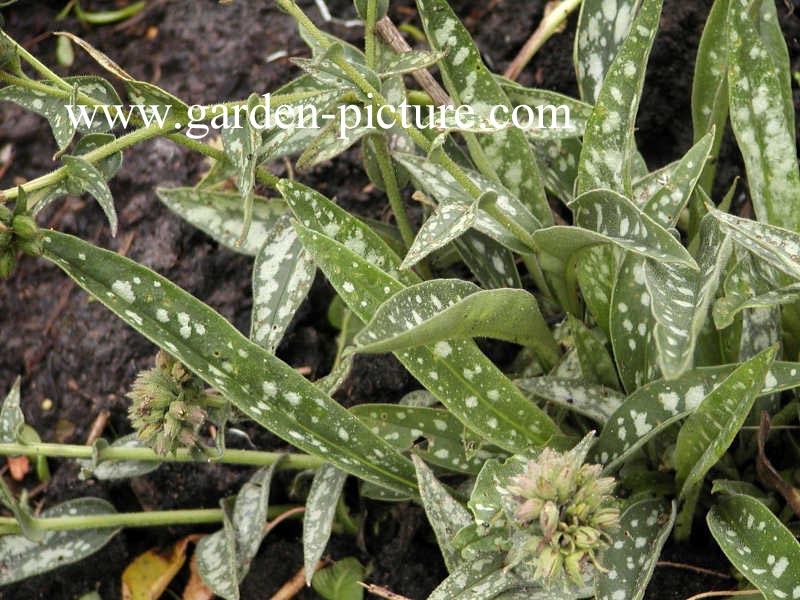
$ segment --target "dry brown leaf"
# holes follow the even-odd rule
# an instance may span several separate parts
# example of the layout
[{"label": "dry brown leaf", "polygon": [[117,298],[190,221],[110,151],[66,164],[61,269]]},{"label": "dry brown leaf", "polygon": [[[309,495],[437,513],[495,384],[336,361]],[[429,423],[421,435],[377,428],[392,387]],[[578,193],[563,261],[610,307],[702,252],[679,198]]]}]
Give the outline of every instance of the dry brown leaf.
[{"label": "dry brown leaf", "polygon": [[22,481],[30,470],[30,462],[27,456],[19,456],[17,457],[7,457],[7,463],[11,477],[16,481]]}]

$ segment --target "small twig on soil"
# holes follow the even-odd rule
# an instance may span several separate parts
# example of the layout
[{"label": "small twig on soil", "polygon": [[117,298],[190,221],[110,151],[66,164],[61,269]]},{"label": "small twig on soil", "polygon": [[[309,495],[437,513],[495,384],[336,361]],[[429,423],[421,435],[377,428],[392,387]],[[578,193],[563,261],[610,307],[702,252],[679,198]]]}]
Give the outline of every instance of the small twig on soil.
[{"label": "small twig on soil", "polygon": [[263,536],[265,536],[270,532],[278,525],[282,522],[297,515],[305,512],[305,507],[296,507],[285,512],[280,515],[274,519],[268,522],[264,525],[264,529]]},{"label": "small twig on soil", "polygon": [[759,591],[755,589],[750,589],[748,590],[738,590],[716,591],[712,591],[700,593],[687,598],[684,600],[700,600],[704,598],[728,596],[737,596],[754,595],[759,594]]},{"label": "small twig on soil", "polygon": [[95,441],[101,437],[106,426],[111,413],[107,410],[102,410],[93,421],[86,440],[86,445],[91,446]]},{"label": "small twig on soil", "polygon": [[412,600],[412,599],[395,593],[384,587],[373,584],[368,584],[361,582],[359,582],[361,586],[365,588],[369,593],[387,600]]},{"label": "small twig on soil", "polygon": [[[271,598],[270,600],[290,600],[296,596],[306,583],[305,567],[301,567],[290,580],[285,583]],[[326,565],[328,561],[323,561],[318,562],[314,570],[315,572]]]},{"label": "small twig on soil", "polygon": [[48,317],[42,332],[43,337],[47,336],[55,322],[61,314],[68,304],[71,293],[75,286],[73,280],[69,280],[69,282],[65,284],[64,288],[57,304]]},{"label": "small twig on soil", "polygon": [[556,3],[551,2],[546,5],[544,17],[537,28],[505,71],[504,76],[514,81],[536,53],[553,34],[561,30],[567,18],[580,4],[582,0],[562,0]]},{"label": "small twig on soil", "polygon": [[658,561],[656,564],[657,567],[670,567],[693,571],[698,573],[712,575],[724,579],[732,579],[731,575],[721,572],[692,565],[667,561]]},{"label": "small twig on soil", "polygon": [[769,415],[766,411],[762,411],[761,416],[760,427],[757,435],[758,457],[756,464],[756,468],[759,478],[763,483],[779,492],[784,498],[796,515],[800,516],[800,491],[788,483],[778,472],[771,463],[765,452],[765,443],[769,433],[771,426]]},{"label": "small twig on soil", "polygon": [[[375,30],[384,41],[388,45],[397,52],[404,53],[412,50],[401,33],[394,24],[389,17],[384,17],[376,22]],[[412,72],[412,75],[420,86],[425,90],[437,106],[445,106],[453,103],[446,92],[439,84],[426,68]]]}]

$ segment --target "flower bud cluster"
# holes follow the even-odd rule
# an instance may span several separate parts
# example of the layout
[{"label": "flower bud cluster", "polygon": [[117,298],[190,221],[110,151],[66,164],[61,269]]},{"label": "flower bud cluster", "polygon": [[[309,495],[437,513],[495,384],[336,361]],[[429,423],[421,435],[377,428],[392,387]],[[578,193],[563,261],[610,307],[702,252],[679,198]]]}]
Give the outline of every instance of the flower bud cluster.
[{"label": "flower bud cluster", "polygon": [[139,439],[149,446],[157,453],[163,455],[174,451],[179,447],[201,447],[198,431],[208,416],[203,403],[204,394],[201,382],[188,371],[183,364],[175,360],[161,350],[156,357],[156,367],[139,373],[128,396],[132,401],[129,411],[129,417]]},{"label": "flower bud cluster", "polygon": [[14,270],[17,255],[20,251],[33,256],[40,256],[43,252],[42,236],[34,219],[26,214],[15,214],[5,206],[0,203],[0,279],[8,278]]},{"label": "flower bud cluster", "polygon": [[525,472],[512,478],[505,488],[514,501],[513,524],[517,529],[516,543],[508,558],[516,564],[525,563],[534,570],[533,578],[550,587],[572,583],[580,587],[590,566],[601,570],[595,555],[611,540],[609,533],[618,528],[620,513],[612,494],[616,481],[610,477],[601,477],[601,465],[582,464],[584,456],[569,452],[563,454],[546,448],[537,458],[528,462]]}]

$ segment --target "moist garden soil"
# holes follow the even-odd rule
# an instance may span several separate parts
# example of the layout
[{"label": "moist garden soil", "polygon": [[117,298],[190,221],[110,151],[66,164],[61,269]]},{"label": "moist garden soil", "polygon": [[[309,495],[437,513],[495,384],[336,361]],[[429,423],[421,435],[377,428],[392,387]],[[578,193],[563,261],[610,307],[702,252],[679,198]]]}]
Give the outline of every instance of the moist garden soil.
[{"label": "moist garden soil", "polygon": [[[27,421],[47,440],[82,445],[99,414],[110,413],[103,434],[110,439],[129,432],[125,394],[138,370],[150,367],[156,348],[93,301],[53,265],[25,257],[10,280],[0,284],[0,394],[9,389],[17,375],[23,376],[23,407]],[[56,65],[54,40],[47,32],[66,29],[86,39],[139,79],[153,81],[189,103],[211,103],[274,90],[298,72],[285,58],[267,60],[277,50],[296,56],[308,55],[291,20],[268,1],[239,0],[225,6],[211,0],[151,0],[145,11],[128,24],[87,28],[74,19],[53,21],[66,0],[47,2],[24,0],[4,11],[7,31],[48,65]],[[224,249],[164,208],[153,193],[156,186],[193,185],[206,167],[201,158],[166,140],[155,140],[126,151],[123,168],[110,185],[120,214],[120,233],[112,240],[99,208],[85,198],[70,197],[50,207],[40,222],[124,254],[154,269],[215,308],[244,332],[249,331],[251,260]],[[691,145],[690,91],[695,53],[712,0],[665,0],[661,28],[652,54],[639,119],[638,143],[652,169],[677,158]],[[413,504],[386,505],[359,500],[354,488],[347,491],[351,510],[365,516],[359,536],[334,535],[329,548],[332,559],[355,556],[370,567],[369,580],[416,600],[422,600],[447,575],[422,510]],[[52,480],[40,487],[31,473],[20,485],[37,490],[32,501],[49,505],[84,495],[107,498],[121,511],[216,507],[221,497],[233,494],[251,473],[250,469],[214,464],[167,464],[148,476],[121,482],[80,481],[75,462],[51,459]],[[213,527],[168,527],[124,530],[91,559],[0,590],[1,599],[73,599],[96,589],[105,600],[121,597],[120,573],[136,556],[152,547],[167,547],[185,534],[211,531]],[[453,6],[469,27],[491,68],[502,71],[542,18],[545,0],[456,0]],[[326,319],[333,289],[319,276],[279,349],[279,357],[317,378],[331,366],[337,332]],[[45,120],[6,103],[0,106],[0,147],[11,145],[14,161],[0,180],[2,188],[50,171],[56,148]],[[303,565],[299,523],[286,521],[267,537],[241,588],[244,600],[268,598]],[[386,202],[368,183],[356,149],[300,178],[359,215],[388,219]],[[418,385],[391,356],[356,359],[355,368],[336,396],[344,405],[395,401]],[[574,15],[565,32],[550,40],[520,77],[521,83],[577,95],[572,59]],[[730,589],[737,582],[664,565],[657,568],[646,598],[657,600],[676,600],[710,589]],[[726,564],[699,521],[693,539],[684,545],[669,544],[662,560],[724,570]],[[230,447],[289,450],[282,440],[245,422],[242,435],[230,435]],[[309,484],[309,476],[282,473],[273,484],[272,502],[292,504]],[[795,71],[800,65],[800,20],[779,0],[778,7]],[[723,190],[742,169],[737,150],[728,142],[720,155],[719,184]],[[413,1],[391,1],[394,21],[416,23]],[[78,49],[73,67],[61,74],[104,73]],[[340,18],[356,18],[350,1],[330,0],[329,11]],[[326,28],[356,43],[362,31],[331,23]],[[82,2],[85,9],[114,8],[115,2]],[[508,359],[508,348],[487,347],[494,359]],[[319,22],[318,11],[309,0],[300,4]],[[171,587],[179,594],[188,574],[184,571]],[[298,598],[318,598],[312,590],[303,590]],[[287,165],[276,164],[275,173],[286,175]]]}]

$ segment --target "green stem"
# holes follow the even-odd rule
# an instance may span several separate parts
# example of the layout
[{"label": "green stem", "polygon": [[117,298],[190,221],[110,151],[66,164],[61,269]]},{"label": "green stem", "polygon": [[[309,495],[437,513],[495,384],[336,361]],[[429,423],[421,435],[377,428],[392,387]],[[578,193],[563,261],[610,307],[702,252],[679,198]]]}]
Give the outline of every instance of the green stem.
[{"label": "green stem", "polygon": [[559,30],[569,15],[581,4],[581,0],[563,0],[552,11],[547,14],[516,57],[505,71],[504,76],[513,80],[516,79],[535,54],[550,37]]},{"label": "green stem", "polygon": [[[96,451],[98,461],[125,461],[130,460],[156,462],[201,462],[187,449],[178,449],[175,453],[162,456],[147,448],[125,447],[107,447],[96,450],[91,446],[48,443],[22,444],[16,443],[10,444],[0,444],[0,455],[11,455],[39,456],[80,459],[91,459]],[[222,457],[212,461],[227,464],[258,466],[269,466],[280,460],[278,470],[295,470],[316,469],[327,461],[312,455],[292,453],[288,454],[272,452],[226,449]]]},{"label": "green stem", "polygon": [[[185,509],[181,510],[152,511],[128,513],[116,513],[93,515],[83,515],[56,517],[32,518],[32,527],[46,531],[61,531],[87,529],[126,527],[130,528],[179,525],[184,524],[205,524],[223,522],[223,513],[221,509]],[[5,533],[21,533],[21,529],[13,517],[0,517],[0,529]],[[268,507],[268,519],[272,520],[295,507],[276,505]]]},{"label": "green stem", "polygon": [[414,233],[411,227],[399,189],[395,171],[392,164],[385,138],[381,135],[373,135],[372,139],[380,172],[383,180],[385,190],[387,195],[406,249],[410,248],[414,240]]},{"label": "green stem", "polygon": [[26,61],[30,66],[44,77],[68,92],[72,90],[71,86],[58,75],[37,59],[22,46],[4,32],[0,30],[0,35],[13,45],[18,55]]},{"label": "green stem", "polygon": [[[152,125],[126,134],[81,156],[81,158],[91,163],[96,162],[128,147],[162,134],[167,129]],[[67,174],[66,167],[61,167],[49,173],[29,181],[21,186],[28,193],[45,188],[62,180]],[[7,200],[16,198],[18,193],[18,186],[4,190],[0,190],[0,198]]]},{"label": "green stem", "polygon": [[370,68],[374,68],[376,60],[376,47],[375,26],[377,19],[377,0],[367,0],[367,11],[365,23],[365,52],[367,64]]},{"label": "green stem", "polygon": [[297,5],[294,0],[276,0],[276,3],[291,16],[304,28],[308,31],[308,32],[322,48],[326,49],[331,46],[331,42],[325,35],[308,17]]}]

